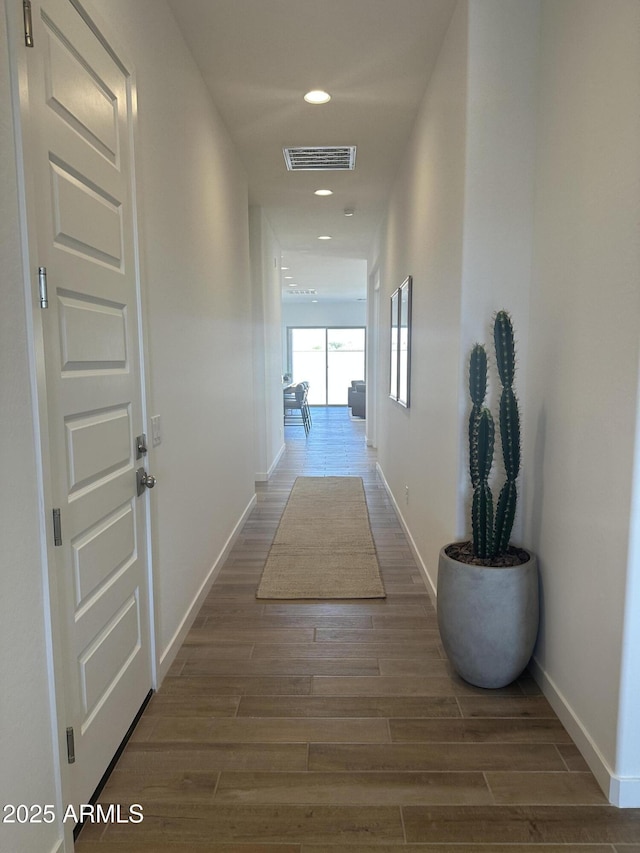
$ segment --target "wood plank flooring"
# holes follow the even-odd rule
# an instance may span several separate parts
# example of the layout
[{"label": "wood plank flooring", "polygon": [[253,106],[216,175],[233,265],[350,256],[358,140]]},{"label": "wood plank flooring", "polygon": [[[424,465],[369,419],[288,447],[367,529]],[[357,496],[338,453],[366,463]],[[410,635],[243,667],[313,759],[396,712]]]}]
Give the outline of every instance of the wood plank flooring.
[{"label": "wood plank flooring", "polygon": [[[86,824],[75,847],[79,853],[393,853],[607,853],[640,853],[640,810],[618,810],[609,806],[588,768],[533,680],[527,674],[507,688],[491,692],[471,687],[452,673],[441,647],[434,608],[387,495],[375,472],[375,455],[364,443],[364,422],[350,419],[347,409],[313,409],[313,428],[306,439],[302,427],[286,427],[287,450],[270,482],[257,487],[258,501],[159,692],[153,697],[99,800],[105,804],[142,804],[143,823]],[[375,540],[388,597],[384,600],[338,602],[256,601],[255,591],[268,550],[294,479],[298,475],[362,475],[365,485]]]}]

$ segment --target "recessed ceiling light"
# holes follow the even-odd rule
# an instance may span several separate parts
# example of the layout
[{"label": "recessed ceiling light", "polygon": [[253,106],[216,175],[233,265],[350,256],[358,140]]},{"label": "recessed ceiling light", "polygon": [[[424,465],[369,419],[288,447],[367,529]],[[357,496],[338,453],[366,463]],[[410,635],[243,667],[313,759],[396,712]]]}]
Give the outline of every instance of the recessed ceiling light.
[{"label": "recessed ceiling light", "polygon": [[296,287],[297,285],[295,283],[291,282],[290,281],[288,287]]},{"label": "recessed ceiling light", "polygon": [[316,239],[323,240],[331,240],[332,238],[331,236],[327,235],[324,235],[320,236]]},{"label": "recessed ceiling light", "polygon": [[345,208],[344,213],[345,217],[353,217],[355,212],[353,208]]},{"label": "recessed ceiling light", "polygon": [[304,100],[311,104],[323,104],[328,102],[331,98],[330,94],[323,90],[313,90],[308,92],[304,96]]},{"label": "recessed ceiling light", "polygon": [[288,276],[288,275],[284,277],[286,280],[294,278],[291,276]]},{"label": "recessed ceiling light", "polygon": [[314,194],[318,196],[329,196],[333,194],[332,190],[326,189],[318,189],[320,190],[316,190]]},{"label": "recessed ceiling light", "polygon": [[311,300],[312,303],[316,303],[319,301],[316,299]]},{"label": "recessed ceiling light", "polygon": [[289,270],[289,267],[283,266],[282,265],[281,270],[286,271],[284,270]]}]

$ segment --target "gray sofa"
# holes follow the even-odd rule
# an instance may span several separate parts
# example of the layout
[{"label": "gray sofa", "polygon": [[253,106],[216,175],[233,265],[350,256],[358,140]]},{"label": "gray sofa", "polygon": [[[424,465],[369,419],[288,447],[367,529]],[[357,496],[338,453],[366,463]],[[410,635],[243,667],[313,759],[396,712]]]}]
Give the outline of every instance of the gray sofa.
[{"label": "gray sofa", "polygon": [[351,386],[348,390],[348,406],[350,407],[352,416],[356,417],[365,418],[366,406],[366,385],[365,381],[355,380],[351,382]]}]

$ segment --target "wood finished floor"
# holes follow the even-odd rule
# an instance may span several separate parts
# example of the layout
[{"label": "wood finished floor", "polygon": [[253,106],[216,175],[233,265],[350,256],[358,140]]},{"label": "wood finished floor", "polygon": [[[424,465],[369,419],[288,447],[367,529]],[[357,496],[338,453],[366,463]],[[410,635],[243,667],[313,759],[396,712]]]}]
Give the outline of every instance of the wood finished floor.
[{"label": "wood finished floor", "polygon": [[[313,429],[306,439],[302,427],[286,427],[287,450],[269,483],[257,486],[258,501],[159,692],[152,699],[99,800],[105,804],[143,804],[144,822],[85,826],[75,847],[78,853],[385,853],[402,850],[422,853],[640,853],[640,810],[620,810],[610,807],[580,755],[533,680],[527,674],[510,687],[490,692],[469,686],[451,672],[440,643],[434,608],[394,511],[375,470],[375,453],[364,446],[364,421],[352,420],[343,409],[313,409]],[[364,479],[373,531],[387,593],[386,600],[336,602],[256,601],[255,591],[268,550],[291,487],[297,475],[359,475]]]}]

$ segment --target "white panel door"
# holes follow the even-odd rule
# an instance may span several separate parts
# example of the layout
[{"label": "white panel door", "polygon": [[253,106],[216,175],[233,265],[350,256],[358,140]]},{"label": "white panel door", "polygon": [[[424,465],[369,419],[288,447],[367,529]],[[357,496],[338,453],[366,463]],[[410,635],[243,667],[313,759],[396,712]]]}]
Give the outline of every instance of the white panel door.
[{"label": "white panel door", "polygon": [[62,545],[55,548],[57,590],[62,612],[53,616],[60,621],[64,662],[57,681],[62,681],[67,719],[60,722],[75,729],[75,762],[69,768],[71,803],[88,802],[151,687],[149,612],[144,497],[137,497],[136,468],[135,437],[142,432],[141,381],[133,199],[131,79],[109,44],[72,0],[37,0],[33,3],[34,49],[29,51],[29,135],[25,162],[35,188],[38,264],[47,268],[49,307],[41,312],[44,329],[49,444],[54,505],[61,510]]}]

